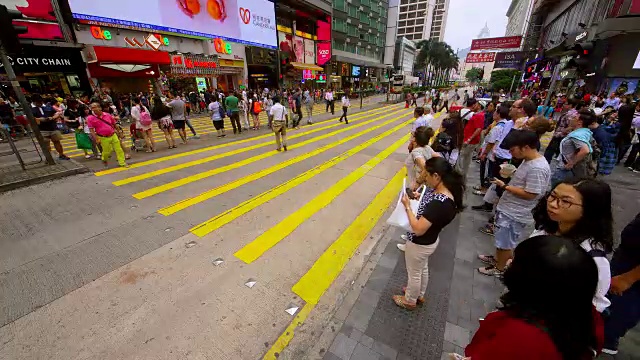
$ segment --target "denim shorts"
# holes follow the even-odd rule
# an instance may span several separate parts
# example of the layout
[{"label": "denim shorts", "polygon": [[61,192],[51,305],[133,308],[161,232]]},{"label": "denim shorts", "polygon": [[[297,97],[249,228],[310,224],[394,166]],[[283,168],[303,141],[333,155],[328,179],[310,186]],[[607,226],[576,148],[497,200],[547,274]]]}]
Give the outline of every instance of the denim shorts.
[{"label": "denim shorts", "polygon": [[512,219],[500,212],[496,212],[495,219],[495,228],[494,232],[495,236],[495,244],[496,248],[504,250],[512,250],[518,245],[521,235],[527,224],[520,223]]}]

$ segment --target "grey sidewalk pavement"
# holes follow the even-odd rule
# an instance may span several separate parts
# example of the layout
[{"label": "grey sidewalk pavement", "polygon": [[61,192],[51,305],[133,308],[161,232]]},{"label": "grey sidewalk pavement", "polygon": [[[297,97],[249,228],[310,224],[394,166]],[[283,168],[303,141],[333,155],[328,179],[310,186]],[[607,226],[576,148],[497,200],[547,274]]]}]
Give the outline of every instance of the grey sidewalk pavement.
[{"label": "grey sidewalk pavement", "polygon": [[80,163],[73,160],[56,160],[56,165],[48,165],[43,162],[27,165],[24,171],[16,160],[15,164],[0,167],[0,193],[22,187],[45,182],[52,180],[83,173],[90,172],[89,168]]},{"label": "grey sidewalk pavement", "polygon": [[[426,360],[448,359],[447,354],[451,352],[464,353],[464,349],[479,326],[479,319],[496,308],[498,299],[504,288],[498,279],[479,274],[475,269],[483,265],[477,258],[477,254],[494,252],[493,238],[479,232],[478,228],[487,222],[489,214],[472,211],[469,207],[480,203],[482,198],[471,194],[471,187],[478,184],[478,166],[474,163],[470,171],[465,211],[441,233],[439,247],[429,261],[430,275],[425,304],[412,312],[399,308],[393,303],[391,296],[400,293],[406,282],[405,255],[396,248],[402,231],[392,228],[388,228],[380,244],[386,248],[363,288],[353,288],[350,292],[360,292],[354,304],[342,304],[350,309],[339,308],[330,323],[342,325],[323,359],[329,360],[392,359],[401,360],[417,359]],[[612,185],[616,238],[622,229],[640,210],[640,176],[618,167],[612,175],[602,178]],[[636,327],[622,340],[619,354],[614,358],[626,360],[640,359],[640,327]],[[604,354],[601,359],[612,359]],[[348,314],[345,319],[338,314]]]}]

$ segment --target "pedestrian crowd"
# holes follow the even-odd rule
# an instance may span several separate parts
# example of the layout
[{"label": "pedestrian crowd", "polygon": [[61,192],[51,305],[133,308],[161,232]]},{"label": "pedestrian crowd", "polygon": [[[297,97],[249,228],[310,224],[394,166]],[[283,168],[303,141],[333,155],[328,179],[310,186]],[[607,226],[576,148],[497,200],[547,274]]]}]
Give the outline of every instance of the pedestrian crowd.
[{"label": "pedestrian crowd", "polygon": [[[612,201],[612,190],[603,177],[610,174],[617,163],[622,162],[632,170],[639,171],[640,101],[612,94],[600,105],[601,97],[577,94],[572,98],[558,93],[559,108],[543,106],[529,95],[510,102],[503,93],[488,99],[471,97],[465,90],[463,109],[450,112],[437,130],[432,128],[433,118],[428,107],[416,107],[406,163],[407,183],[397,207],[406,213],[406,231],[398,247],[405,255],[407,282],[400,295],[393,296],[393,302],[404,309],[414,310],[428,300],[428,262],[441,240],[438,234],[464,209],[463,200],[471,163],[475,160],[480,164],[479,185],[474,187],[472,193],[482,197],[482,201],[470,209],[490,213],[487,223],[478,230],[494,238],[495,253],[477,255],[484,266],[477,269],[479,274],[500,278],[506,288],[496,310],[480,320],[480,326],[462,355],[452,354],[452,359],[593,359],[600,353],[617,354],[620,339],[640,321],[640,213],[625,227],[618,242],[614,239]],[[545,150],[541,150],[541,138],[551,131],[553,136]]]}]

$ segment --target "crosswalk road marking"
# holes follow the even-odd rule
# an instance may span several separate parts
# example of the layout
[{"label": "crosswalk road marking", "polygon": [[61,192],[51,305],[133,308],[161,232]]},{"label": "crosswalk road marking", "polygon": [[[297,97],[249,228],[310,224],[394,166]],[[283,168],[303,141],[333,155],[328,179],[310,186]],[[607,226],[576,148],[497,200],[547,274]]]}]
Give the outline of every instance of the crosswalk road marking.
[{"label": "crosswalk road marking", "polygon": [[[129,168],[121,168],[123,167],[109,169],[95,173],[96,176],[102,176],[130,170],[171,160],[215,150],[227,147],[246,143],[262,139],[273,139],[274,135],[270,133],[249,138],[207,147],[193,150],[172,155],[131,164]],[[314,125],[310,127],[310,130],[303,129],[302,131],[305,135],[311,132],[315,132],[316,127],[320,126],[333,120],[338,120],[337,116],[336,118],[314,123]],[[389,111],[388,107],[384,107],[368,113],[368,115],[377,114],[384,111]],[[339,126],[341,123],[330,125],[332,127]],[[292,133],[296,129],[291,129],[287,131]],[[322,127],[323,130],[326,127]],[[115,185],[122,184],[118,182],[119,183]]]},{"label": "crosswalk road marking", "polygon": [[306,274],[291,289],[302,298],[306,303],[301,310],[264,356],[265,360],[276,360],[293,338],[297,327],[301,326],[318,302],[318,300],[330,286],[352,256],[358,247],[372,230],[396,197],[402,185],[402,181],[406,174],[405,170],[401,169],[383,189],[356,218],[351,224],[320,257]]},{"label": "crosswalk road marking", "polygon": [[[117,186],[121,186],[171,172],[183,169],[189,167],[199,165],[226,157],[238,154],[267,146],[274,146],[273,134],[267,134],[271,141],[268,141],[234,150],[187,162],[138,175],[116,181],[113,184]],[[292,136],[288,136],[288,139],[293,139],[297,138],[342,125],[340,122],[321,127],[313,127],[298,133]],[[354,117],[354,120],[365,118],[371,115],[371,113],[357,117]],[[233,142],[228,144],[228,146],[235,145],[235,143]],[[254,137],[253,139],[261,138],[262,136]],[[374,113],[377,114],[383,111]]]},{"label": "crosswalk road marking", "polygon": [[[290,159],[273,166],[208,191],[194,197],[188,198],[157,211],[163,215],[167,216],[214,197],[277,171],[321,153],[392,123],[403,117],[401,116],[386,121],[379,125],[374,126],[350,136],[341,139],[316,149]],[[277,150],[260,155],[232,164],[198,174],[163,185],[133,195],[137,198],[144,198],[172,188],[178,187],[193,181],[208,177],[228,170],[229,169],[241,167],[275,154]],[[327,138],[334,134],[328,133],[291,146],[290,148],[294,149],[316,141],[321,138]],[[360,126],[378,120],[377,118],[358,125]],[[346,128],[332,133],[338,133],[346,131],[352,128]]]}]

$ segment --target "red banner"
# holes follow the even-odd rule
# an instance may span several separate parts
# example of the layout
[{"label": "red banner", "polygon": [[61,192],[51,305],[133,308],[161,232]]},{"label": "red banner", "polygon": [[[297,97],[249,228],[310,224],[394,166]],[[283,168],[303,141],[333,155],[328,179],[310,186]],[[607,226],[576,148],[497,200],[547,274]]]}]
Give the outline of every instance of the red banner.
[{"label": "red banner", "polygon": [[521,43],[522,37],[520,36],[511,36],[509,37],[490,38],[480,39],[476,39],[472,40],[471,50],[498,49],[519,48]]},{"label": "red banner", "polygon": [[332,55],[331,54],[331,43],[329,42],[317,42],[316,44],[317,54],[316,61],[317,65],[322,66],[331,60]]},{"label": "red banner", "polygon": [[489,52],[487,53],[468,53],[465,62],[468,63],[475,63],[492,62],[495,60],[496,54],[495,52]]}]

